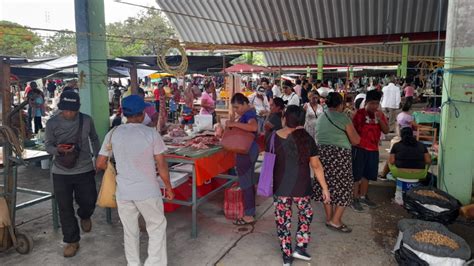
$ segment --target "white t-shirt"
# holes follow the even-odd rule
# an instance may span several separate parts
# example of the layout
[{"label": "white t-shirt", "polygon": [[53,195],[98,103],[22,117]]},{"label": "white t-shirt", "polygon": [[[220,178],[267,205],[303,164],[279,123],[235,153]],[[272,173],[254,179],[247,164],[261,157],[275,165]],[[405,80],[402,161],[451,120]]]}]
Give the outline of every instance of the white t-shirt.
[{"label": "white t-shirt", "polygon": [[388,108],[399,109],[399,107],[401,100],[401,92],[400,88],[393,83],[390,83],[382,89],[383,95],[381,101],[381,107],[384,108]]},{"label": "white t-shirt", "polygon": [[[111,141],[113,153],[116,163],[117,177],[116,175],[117,187],[116,196],[118,200],[145,200],[147,199],[161,197],[160,186],[157,177],[154,155],[159,155],[166,151],[166,147],[161,137],[154,128],[151,128],[141,124],[133,123],[118,126],[113,133]],[[109,153],[106,146],[109,142],[110,131],[106,136],[99,154],[108,157]]]},{"label": "white t-shirt", "polygon": [[269,112],[270,110],[270,106],[268,100],[266,96],[263,96],[264,100],[263,101],[259,98],[257,97],[257,93],[253,93],[253,94],[249,96],[249,100],[250,104],[254,107],[257,113],[257,115],[259,115],[261,111],[265,111]]},{"label": "white t-shirt", "polygon": [[300,106],[300,100],[297,94],[293,92],[293,93],[288,96],[289,95],[284,95],[282,99],[285,101],[288,101],[287,106],[292,105]]},{"label": "white t-shirt", "polygon": [[276,98],[280,98],[282,97],[282,93],[280,88],[279,86],[275,84],[272,88],[273,97]]}]

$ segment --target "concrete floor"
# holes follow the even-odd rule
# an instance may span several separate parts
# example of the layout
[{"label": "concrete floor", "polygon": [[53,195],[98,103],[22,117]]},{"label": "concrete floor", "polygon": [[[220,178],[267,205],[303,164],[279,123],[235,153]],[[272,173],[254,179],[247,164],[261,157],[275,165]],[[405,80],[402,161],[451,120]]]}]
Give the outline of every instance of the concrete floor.
[{"label": "concrete floor", "polygon": [[[258,221],[255,225],[239,229],[223,216],[223,192],[199,207],[198,222],[199,234],[197,239],[190,239],[191,210],[187,207],[182,207],[175,212],[166,214],[168,222],[168,253],[169,265],[281,265],[281,255],[278,244],[273,215],[272,199],[258,198]],[[392,182],[376,182],[371,185],[370,196],[381,205],[377,209],[359,213],[347,210],[344,217],[345,224],[353,228],[352,234],[343,234],[329,230],[324,225],[324,213],[320,203],[313,203],[315,214],[311,229],[313,238],[307,251],[314,257],[311,262],[296,261],[294,265],[396,265],[391,251],[398,233],[397,224],[398,220],[408,216],[403,208],[391,203],[395,188]],[[121,224],[115,209],[113,213],[113,225],[108,225],[105,220],[105,210],[98,208],[93,217],[93,232],[82,235],[81,249],[75,257],[66,259],[62,255],[62,234],[52,229],[51,202],[46,202],[17,212],[17,221],[18,229],[29,234],[34,239],[34,249],[29,255],[20,255],[11,249],[0,254],[1,265],[126,265],[123,247],[123,234]],[[48,172],[37,167],[21,167],[19,174],[19,186],[47,191],[51,190]],[[464,237],[472,246],[474,243],[474,233],[469,226],[455,225],[452,230]],[[143,233],[141,239],[142,260],[146,259],[147,235]],[[381,151],[381,163],[385,160],[388,141],[384,141]],[[20,193],[19,202],[31,199]]]}]

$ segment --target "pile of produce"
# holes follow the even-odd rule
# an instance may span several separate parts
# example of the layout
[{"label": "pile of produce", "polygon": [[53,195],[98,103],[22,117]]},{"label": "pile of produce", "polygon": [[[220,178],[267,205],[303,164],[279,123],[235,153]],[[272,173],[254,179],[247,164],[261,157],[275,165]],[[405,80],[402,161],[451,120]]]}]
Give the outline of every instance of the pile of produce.
[{"label": "pile of produce", "polygon": [[464,265],[466,261],[470,259],[471,255],[471,251],[470,247],[464,239],[448,230],[445,226],[440,223],[409,219],[404,219],[399,222],[398,226],[400,231],[399,236],[394,251],[395,257],[399,265]]}]

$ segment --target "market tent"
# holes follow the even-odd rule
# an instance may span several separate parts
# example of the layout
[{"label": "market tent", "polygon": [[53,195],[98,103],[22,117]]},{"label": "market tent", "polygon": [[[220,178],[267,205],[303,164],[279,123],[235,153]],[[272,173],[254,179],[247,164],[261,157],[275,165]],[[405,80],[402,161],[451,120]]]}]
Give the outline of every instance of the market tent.
[{"label": "market tent", "polygon": [[39,68],[21,67],[12,66],[11,69],[11,74],[15,76],[20,82],[26,82],[43,78],[44,78],[59,71],[55,69],[43,69]]},{"label": "market tent", "polygon": [[239,72],[244,73],[259,73],[263,72],[268,73],[266,72],[271,72],[273,71],[265,67],[261,66],[246,64],[237,64],[235,65],[234,65],[225,69],[225,72],[231,73],[235,73]]},{"label": "market tent", "polygon": [[[222,71],[224,60],[226,67],[230,66],[230,62],[242,54],[233,54],[235,55],[215,56],[187,56],[188,62],[188,73],[197,73],[218,72]],[[130,56],[126,57],[122,57],[120,58],[134,63],[141,64],[145,64],[155,69],[160,70],[157,64],[157,56]],[[166,60],[169,65],[177,65],[181,60],[181,56],[167,56]]]}]

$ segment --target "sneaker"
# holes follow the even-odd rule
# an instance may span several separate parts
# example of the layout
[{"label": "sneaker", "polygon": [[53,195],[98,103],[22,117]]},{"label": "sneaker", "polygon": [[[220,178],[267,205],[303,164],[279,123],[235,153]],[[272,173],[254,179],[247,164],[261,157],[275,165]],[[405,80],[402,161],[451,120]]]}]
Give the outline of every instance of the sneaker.
[{"label": "sneaker", "polygon": [[83,231],[83,232],[87,233],[91,231],[92,227],[92,223],[90,218],[88,219],[81,219],[80,224]]},{"label": "sneaker", "polygon": [[297,247],[293,253],[292,255],[294,259],[295,258],[307,261],[311,260],[311,256],[308,254],[304,248]]},{"label": "sneaker", "polygon": [[361,204],[360,199],[353,199],[353,203],[352,201],[351,207],[354,211],[359,212],[363,212],[364,210],[363,206]]},{"label": "sneaker", "polygon": [[74,242],[76,243],[68,243],[64,248],[64,257],[71,257],[75,256],[80,247],[79,242]]},{"label": "sneaker", "polygon": [[291,266],[293,261],[293,258],[285,255],[283,257],[283,266]]},{"label": "sneaker", "polygon": [[377,204],[376,204],[372,201],[366,196],[365,197],[361,197],[360,200],[360,204],[361,204],[370,208],[371,209],[373,209],[377,207]]}]

